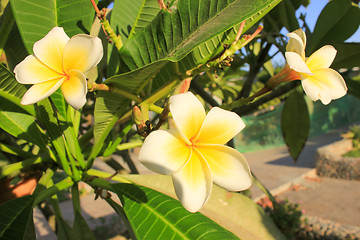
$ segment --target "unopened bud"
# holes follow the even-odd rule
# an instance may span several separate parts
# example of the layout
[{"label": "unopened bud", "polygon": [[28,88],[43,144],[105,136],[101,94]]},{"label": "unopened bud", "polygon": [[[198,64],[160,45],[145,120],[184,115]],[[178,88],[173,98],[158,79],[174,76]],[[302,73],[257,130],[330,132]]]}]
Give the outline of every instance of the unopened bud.
[{"label": "unopened bud", "polygon": [[173,95],[175,95],[187,92],[190,87],[191,79],[192,78],[187,78],[185,79],[178,84],[178,85],[175,89],[173,93]]},{"label": "unopened bud", "polygon": [[140,125],[144,123],[143,122],[141,111],[139,107],[138,106],[134,106],[132,112],[132,116],[134,121],[136,125]]}]

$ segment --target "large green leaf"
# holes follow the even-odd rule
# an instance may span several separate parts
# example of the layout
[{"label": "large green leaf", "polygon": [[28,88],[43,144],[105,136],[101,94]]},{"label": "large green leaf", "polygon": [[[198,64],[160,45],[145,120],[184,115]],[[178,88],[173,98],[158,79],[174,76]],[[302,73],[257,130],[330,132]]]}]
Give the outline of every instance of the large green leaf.
[{"label": "large green leaf", "polygon": [[343,68],[351,68],[360,66],[360,43],[358,42],[356,43],[336,43],[332,45],[337,49],[337,54],[335,59],[332,65],[331,66],[336,69]]},{"label": "large green leaf", "polygon": [[120,51],[121,58],[129,70],[133,70],[161,59],[167,59],[171,61],[179,61],[195,48],[201,44],[230,29],[248,18],[258,18],[258,16],[262,16],[274,7],[280,1],[276,0],[266,0],[268,1],[255,0],[193,1],[180,0],[175,2],[175,4],[169,8],[171,12],[164,10],[160,12],[152,22],[143,28],[143,30],[127,41]]},{"label": "large green leaf", "polygon": [[[235,234],[238,238],[245,240],[261,240],[274,239],[278,240],[285,239],[284,235],[280,231],[273,222],[271,218],[253,201],[242,194],[229,192],[215,185],[214,186],[209,199],[205,205],[200,211],[202,214],[215,221],[223,227]],[[145,186],[164,193],[174,198],[176,198],[171,176],[157,175],[122,175],[122,177],[131,181],[137,184]]]},{"label": "large green leaf", "polygon": [[360,9],[352,4],[351,0],[333,0],[328,3],[322,11],[318,18],[317,22],[315,26],[314,31],[309,41],[309,53],[311,53],[323,46],[327,44],[331,44],[336,41],[343,42],[355,33],[359,26],[360,22]]},{"label": "large green leaf", "polygon": [[137,186],[133,184],[128,184],[120,183],[111,185],[112,189],[120,198],[125,212],[136,236],[138,240],[147,239],[151,240],[160,239],[233,239],[238,239],[236,236],[200,213],[190,213],[182,207],[178,201],[166,195],[151,189],[141,186]]},{"label": "large green leaf", "polygon": [[[0,205],[0,239],[8,240],[19,239],[35,239],[35,231],[31,231],[30,228],[34,228],[33,220],[33,207],[32,207],[35,197],[31,195],[11,200]],[[32,233],[31,237],[26,235]]]},{"label": "large green leaf", "polygon": [[26,48],[29,53],[32,53],[33,44],[45,36],[53,27],[57,26],[64,27],[66,33],[70,36],[80,33],[89,33],[94,16],[94,11],[90,1],[86,0],[11,0],[10,2],[12,7],[16,22],[23,40]]},{"label": "large green leaf", "polygon": [[309,134],[310,126],[310,118],[307,106],[303,94],[296,90],[287,97],[282,113],[281,120],[281,126],[284,140],[289,150],[290,156],[296,161],[300,154],[305,144]]}]

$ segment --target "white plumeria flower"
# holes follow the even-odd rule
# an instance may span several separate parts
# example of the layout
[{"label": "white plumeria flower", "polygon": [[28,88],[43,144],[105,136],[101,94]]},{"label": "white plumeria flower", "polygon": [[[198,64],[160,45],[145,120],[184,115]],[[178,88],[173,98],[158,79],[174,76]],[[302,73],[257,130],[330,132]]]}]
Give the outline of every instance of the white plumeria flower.
[{"label": "white plumeria flower", "polygon": [[26,84],[35,84],[30,87],[23,97],[21,104],[26,105],[38,102],[46,98],[56,91],[60,86],[65,99],[73,108],[78,109],[82,107],[86,102],[87,84],[85,74],[97,65],[103,57],[103,49],[101,41],[98,37],[94,37],[84,34],[79,34],[69,38],[61,27],[54,27],[45,37],[35,43],[33,47],[33,54],[27,57],[15,67],[14,71],[16,79],[19,83]]},{"label": "white plumeria flower", "polygon": [[302,29],[299,29],[287,35],[290,39],[286,48],[285,57],[290,68],[300,74],[303,88],[306,94],[314,101],[319,100],[319,98],[324,105],[329,104],[331,100],[343,97],[347,92],[347,87],[345,82],[341,75],[336,71],[330,68],[329,68],[335,58],[337,51],[333,46],[329,45],[324,46],[315,52],[308,58],[305,57],[306,36]]},{"label": "white plumeria flower", "polygon": [[177,129],[167,130],[158,130],[151,133],[145,140],[139,154],[139,160],[152,171],[162,174],[172,175],[174,185],[176,194],[184,207],[191,212],[196,212],[205,204],[208,199],[212,189],[212,182],[230,191],[241,191],[249,188],[252,184],[250,171],[246,160],[241,153],[234,149],[224,145],[243,129],[245,125],[239,116],[233,112],[227,111],[217,107],[212,108],[207,115],[200,101],[192,94],[192,93],[188,92],[170,97],[170,110]]}]

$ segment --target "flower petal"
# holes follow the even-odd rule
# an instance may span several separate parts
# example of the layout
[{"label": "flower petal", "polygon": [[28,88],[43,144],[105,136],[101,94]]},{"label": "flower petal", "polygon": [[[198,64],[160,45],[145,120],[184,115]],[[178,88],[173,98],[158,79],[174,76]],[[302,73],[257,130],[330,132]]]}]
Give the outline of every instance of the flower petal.
[{"label": "flower petal", "polygon": [[296,71],[296,72],[308,74],[312,74],[312,73],[308,67],[305,62],[300,56],[299,54],[292,52],[285,52],[285,54],[286,60],[290,68]]},{"label": "flower petal", "polygon": [[212,178],[211,173],[209,167],[202,157],[197,151],[193,151],[191,158],[186,165],[173,175],[173,181],[176,194],[182,204],[188,211],[193,212],[199,211],[201,207],[205,204],[209,197],[211,192],[212,186]]},{"label": "flower petal", "polygon": [[139,155],[139,159],[146,167],[155,172],[162,174],[172,174],[177,171],[189,160],[191,153],[191,148],[185,144],[179,132],[175,129],[173,130],[158,130],[150,133],[146,138],[141,148]]},{"label": "flower petal", "polygon": [[310,56],[306,61],[306,63],[309,68],[312,71],[316,69],[323,68],[329,68],[335,58],[337,52],[335,48],[334,47],[330,45],[326,45],[319,49]]},{"label": "flower petal", "polygon": [[29,55],[21,62],[14,68],[14,71],[16,79],[19,83],[26,84],[32,84],[41,83],[46,81],[55,79],[61,77],[61,75],[57,72],[48,67],[38,60],[35,56],[31,55]]},{"label": "flower petal", "polygon": [[345,82],[341,75],[336,71],[332,69],[327,68],[320,69],[314,70],[314,75],[310,76],[302,81],[302,85],[305,92],[313,101],[320,99],[325,106],[332,101],[331,100],[337,99],[343,97],[347,92],[347,87]]},{"label": "flower petal", "polygon": [[21,102],[24,105],[33,104],[42,100],[46,98],[56,91],[61,85],[64,81],[65,77],[57,79],[48,81],[41,83],[36,84],[29,88],[27,92],[24,95]]},{"label": "flower petal", "polygon": [[68,79],[62,84],[61,89],[65,99],[68,103],[70,105],[75,109],[79,109],[84,106],[86,102],[87,84],[86,79],[83,73],[77,70],[71,70],[67,72]]},{"label": "flower petal", "polygon": [[45,37],[35,43],[33,47],[34,55],[42,62],[57,72],[62,73],[63,71],[63,53],[65,46],[69,40],[69,38],[61,27],[54,27]]},{"label": "flower petal", "polygon": [[250,188],[252,184],[251,177],[251,173],[248,164],[246,160],[242,154],[236,150],[230,147],[222,145],[204,145],[206,144],[197,147],[209,165],[214,181],[219,186],[231,191],[241,191]]},{"label": "flower petal", "polygon": [[176,95],[170,97],[170,110],[177,128],[181,134],[183,134],[184,138],[187,143],[190,143],[189,140],[194,139],[198,137],[199,131],[205,118],[205,111],[201,102],[197,99],[195,95],[190,92]]},{"label": "flower petal", "polygon": [[103,56],[103,48],[101,40],[97,37],[93,37],[89,35],[79,34],[72,37],[69,41],[64,50],[64,67],[65,71],[72,69],[76,69],[84,73],[86,73],[93,68],[99,63]]},{"label": "flower petal", "polygon": [[294,52],[300,55],[302,59],[305,59],[305,52],[306,40],[306,36],[302,29],[297,29],[297,30],[286,35],[290,38],[286,47],[286,52]]},{"label": "flower petal", "polygon": [[196,141],[196,143],[206,143],[225,144],[241,131],[245,126],[245,125],[241,118],[235,113],[217,107],[213,107],[208,113],[204,121],[200,131],[199,137]]}]

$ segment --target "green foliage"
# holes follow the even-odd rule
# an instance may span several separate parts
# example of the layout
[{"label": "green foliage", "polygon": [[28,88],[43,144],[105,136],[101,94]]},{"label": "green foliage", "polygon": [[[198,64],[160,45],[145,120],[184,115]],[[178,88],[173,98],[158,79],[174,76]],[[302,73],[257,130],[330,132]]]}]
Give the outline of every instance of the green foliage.
[{"label": "green foliage", "polygon": [[33,196],[25,196],[27,197],[18,198],[4,203],[0,205],[0,238],[3,239],[35,239],[35,233],[34,229],[32,211],[33,213],[33,204],[35,197]]},{"label": "green foliage", "polygon": [[308,109],[303,94],[298,91],[294,91],[294,92],[290,94],[286,100],[282,113],[281,121],[282,131],[286,145],[288,146],[291,157],[296,161],[300,154],[305,144],[309,134],[310,124],[310,119]]},{"label": "green foliage", "polygon": [[286,199],[287,200],[273,202],[272,206],[265,206],[265,212],[273,219],[275,223],[288,239],[293,239],[297,232],[300,230],[301,224],[302,211],[299,207],[299,204],[295,204],[290,202]]}]

